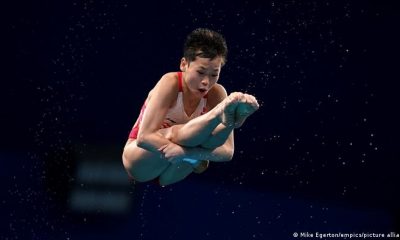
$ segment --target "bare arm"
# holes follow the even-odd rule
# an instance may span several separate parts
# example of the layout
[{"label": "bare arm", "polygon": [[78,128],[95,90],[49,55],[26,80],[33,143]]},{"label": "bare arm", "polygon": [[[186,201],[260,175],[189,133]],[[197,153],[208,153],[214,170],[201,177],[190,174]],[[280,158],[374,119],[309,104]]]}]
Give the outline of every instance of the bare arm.
[{"label": "bare arm", "polygon": [[170,141],[160,134],[158,131],[170,106],[176,98],[178,89],[177,82],[173,73],[168,73],[163,76],[157,84],[149,97],[146,107],[145,113],[142,120],[140,128],[138,134],[137,145],[140,147],[153,152],[157,152],[160,147],[170,143]]},{"label": "bare arm", "polygon": [[228,145],[223,145],[213,149],[209,149],[201,147],[184,147],[180,145],[170,142],[168,145],[162,146],[159,150],[163,152],[164,156],[168,161],[173,162],[178,162],[185,158],[198,159],[204,160],[206,159],[210,161],[217,162],[222,162],[231,160],[233,156],[233,148]]}]

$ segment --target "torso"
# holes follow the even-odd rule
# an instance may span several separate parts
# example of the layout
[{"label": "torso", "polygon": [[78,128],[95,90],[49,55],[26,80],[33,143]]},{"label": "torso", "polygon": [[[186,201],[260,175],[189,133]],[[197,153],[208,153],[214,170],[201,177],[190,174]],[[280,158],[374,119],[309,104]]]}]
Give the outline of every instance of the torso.
[{"label": "torso", "polygon": [[[161,128],[165,128],[170,127],[177,124],[183,124],[207,112],[208,107],[207,102],[207,98],[205,97],[193,102],[186,101],[182,87],[183,81],[181,73],[178,73],[176,80],[178,81],[179,89],[176,100],[172,103],[160,127]],[[151,98],[153,93],[153,89],[149,94],[142,108],[140,115],[132,129],[131,133],[129,134],[129,138],[136,139],[137,135],[144,112],[147,104]]]}]

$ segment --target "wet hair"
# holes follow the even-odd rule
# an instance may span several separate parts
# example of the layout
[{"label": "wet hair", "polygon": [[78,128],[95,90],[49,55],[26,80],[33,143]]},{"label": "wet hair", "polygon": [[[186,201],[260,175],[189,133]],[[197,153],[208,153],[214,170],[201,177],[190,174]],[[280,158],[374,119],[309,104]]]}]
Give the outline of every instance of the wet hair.
[{"label": "wet hair", "polygon": [[203,28],[198,28],[193,31],[188,35],[184,44],[184,55],[185,59],[189,62],[193,61],[198,57],[214,59],[216,57],[222,57],[222,65],[226,64],[227,58],[227,45],[225,40],[223,36],[217,32],[209,29]]}]

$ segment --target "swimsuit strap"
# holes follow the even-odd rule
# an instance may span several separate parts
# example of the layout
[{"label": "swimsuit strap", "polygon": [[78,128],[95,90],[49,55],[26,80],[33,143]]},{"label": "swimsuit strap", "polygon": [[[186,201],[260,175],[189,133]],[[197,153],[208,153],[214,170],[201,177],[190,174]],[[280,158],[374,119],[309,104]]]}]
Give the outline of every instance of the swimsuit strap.
[{"label": "swimsuit strap", "polygon": [[178,76],[178,82],[179,88],[179,92],[183,92],[182,81],[182,72],[177,72]]}]

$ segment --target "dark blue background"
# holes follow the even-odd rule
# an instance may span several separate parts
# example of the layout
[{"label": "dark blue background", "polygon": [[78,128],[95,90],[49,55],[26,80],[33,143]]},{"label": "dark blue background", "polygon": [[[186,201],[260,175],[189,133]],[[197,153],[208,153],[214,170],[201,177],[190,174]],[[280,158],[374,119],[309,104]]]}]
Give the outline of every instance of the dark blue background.
[{"label": "dark blue background", "polygon": [[[398,33],[399,9],[393,2],[369,1],[238,1],[231,2],[183,1],[168,2],[99,1],[18,1],[3,8],[6,26],[2,39],[3,66],[0,97],[1,107],[0,169],[2,185],[1,202],[1,239],[106,239],[128,237],[132,239],[292,239],[293,232],[356,232],[382,232],[399,231],[399,127],[397,87],[398,75],[399,38]],[[119,163],[123,146],[147,93],[164,73],[178,70],[184,37],[196,27],[207,27],[221,32],[226,38],[229,47],[228,62],[223,69],[220,81],[228,91],[243,91],[256,95],[262,107],[235,135],[236,152],[232,162],[212,165],[204,174],[190,177],[181,183],[163,189],[151,184],[131,185],[132,209],[121,216],[101,213],[75,213],[68,209],[68,194],[75,184],[74,175],[80,159],[89,151],[95,150],[98,155],[106,154]]]}]

